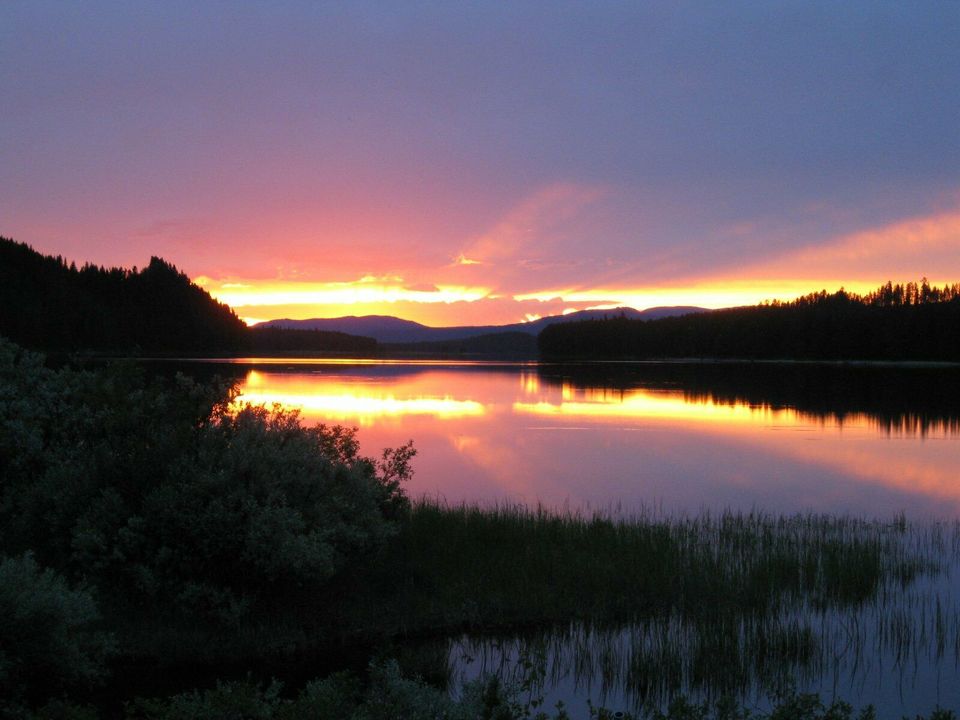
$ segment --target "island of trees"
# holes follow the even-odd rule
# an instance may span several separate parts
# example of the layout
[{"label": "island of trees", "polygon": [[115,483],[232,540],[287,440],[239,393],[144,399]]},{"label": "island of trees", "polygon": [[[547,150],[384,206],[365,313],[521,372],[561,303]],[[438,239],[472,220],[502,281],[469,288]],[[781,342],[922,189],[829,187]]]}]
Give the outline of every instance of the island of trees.
[{"label": "island of trees", "polygon": [[843,291],[813,293],[790,302],[771,302],[751,307],[739,307],[647,321],[618,317],[555,325],[545,328],[538,337],[539,352],[544,359],[656,359],[660,358],[814,360],[960,361],[960,284],[933,287],[924,279],[920,283],[886,284],[869,294],[859,295]]}]

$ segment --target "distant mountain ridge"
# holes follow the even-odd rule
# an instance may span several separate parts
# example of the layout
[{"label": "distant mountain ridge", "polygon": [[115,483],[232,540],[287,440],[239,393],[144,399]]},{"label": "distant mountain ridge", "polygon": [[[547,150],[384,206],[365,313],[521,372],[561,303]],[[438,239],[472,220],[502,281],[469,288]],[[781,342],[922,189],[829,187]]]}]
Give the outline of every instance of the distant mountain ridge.
[{"label": "distant mountain ridge", "polygon": [[301,320],[277,319],[256,324],[256,328],[276,327],[292,329],[329,331],[372,338],[381,343],[413,343],[458,341],[486,335],[505,333],[522,333],[536,337],[544,328],[554,324],[624,316],[630,319],[651,320],[703,312],[704,308],[692,306],[653,307],[642,311],[626,307],[603,310],[585,310],[563,315],[545,317],[530,322],[499,325],[443,327],[433,327],[391,316],[372,315],[366,316],[350,316],[335,318],[317,318]]}]

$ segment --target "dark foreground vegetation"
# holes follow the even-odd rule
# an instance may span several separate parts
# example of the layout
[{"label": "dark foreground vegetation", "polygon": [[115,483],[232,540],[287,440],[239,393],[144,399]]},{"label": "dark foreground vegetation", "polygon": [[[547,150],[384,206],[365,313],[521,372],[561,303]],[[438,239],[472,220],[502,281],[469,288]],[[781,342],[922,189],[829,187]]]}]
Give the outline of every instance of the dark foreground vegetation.
[{"label": "dark foreground vegetation", "polygon": [[[450,508],[408,501],[402,489],[414,452],[411,445],[385,451],[378,459],[360,456],[354,431],[338,427],[304,427],[294,412],[231,405],[232,388],[147,377],[132,363],[91,371],[47,368],[41,357],[0,340],[0,717],[248,718],[511,718],[564,715],[562,709],[543,711],[532,683],[480,679],[452,701],[443,690],[405,676],[391,658],[410,642],[462,632],[518,632],[580,623],[602,628],[666,618],[693,629],[700,644],[684,648],[676,678],[699,678],[701,688],[738,694],[761,656],[786,676],[816,652],[816,640],[803,622],[781,620],[803,606],[819,612],[859,606],[940,570],[941,536],[913,530],[900,520],[884,523],[841,518],[734,515],[665,518],[652,515],[621,519],[564,515],[520,508]],[[787,694],[780,704],[806,711],[770,717],[847,718],[850,709],[824,707],[817,698]],[[665,718],[746,717],[737,704],[707,708],[678,702]],[[662,676],[663,655],[640,670],[644,677]],[[669,679],[661,699],[677,696],[684,686]],[[721,675],[695,669],[722,664]]]},{"label": "dark foreground vegetation", "polygon": [[712,358],[821,360],[960,361],[960,283],[941,288],[931,287],[925,279],[921,283],[887,284],[864,297],[841,290],[833,294],[814,293],[788,303],[775,302],[754,307],[733,308],[648,321],[617,318],[551,325],[543,330],[537,339],[542,359],[573,358],[585,359]]},{"label": "dark foreground vegetation", "polygon": [[302,352],[372,354],[376,349],[377,341],[334,332],[248,328],[228,306],[218,302],[167,261],[154,257],[144,269],[103,268],[89,263],[79,267],[59,257],[44,256],[24,244],[0,237],[0,334],[28,348],[54,352],[89,352],[144,355],[173,355],[193,352],[218,355]]}]

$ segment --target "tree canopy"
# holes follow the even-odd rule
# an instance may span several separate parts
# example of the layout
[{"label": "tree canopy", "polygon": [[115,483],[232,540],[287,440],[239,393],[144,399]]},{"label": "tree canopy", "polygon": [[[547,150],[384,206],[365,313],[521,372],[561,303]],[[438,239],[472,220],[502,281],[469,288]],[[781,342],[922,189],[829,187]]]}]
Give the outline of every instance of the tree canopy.
[{"label": "tree canopy", "polygon": [[830,295],[824,291],[807,295],[790,302],[773,302],[751,307],[733,308],[648,321],[618,317],[549,326],[540,334],[538,344],[543,358],[727,358],[750,359],[960,361],[960,284],[933,287],[924,279],[919,283],[887,284],[862,297],[842,290]]},{"label": "tree canopy", "polygon": [[229,306],[217,301],[173,265],[155,256],[144,269],[106,268],[87,263],[79,268],[61,257],[44,256],[23,243],[0,237],[0,334],[30,349],[61,352],[90,351],[123,354],[149,354],[206,353],[217,354],[311,352],[345,352],[370,354],[377,350],[376,340],[339,333],[300,330],[248,328]]}]

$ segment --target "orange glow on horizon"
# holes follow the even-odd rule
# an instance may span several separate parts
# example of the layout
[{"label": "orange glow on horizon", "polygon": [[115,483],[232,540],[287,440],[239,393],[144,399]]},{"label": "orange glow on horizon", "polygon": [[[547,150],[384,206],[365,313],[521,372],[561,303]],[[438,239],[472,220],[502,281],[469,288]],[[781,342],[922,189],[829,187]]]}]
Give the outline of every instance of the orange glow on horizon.
[{"label": "orange glow on horizon", "polygon": [[[217,283],[204,277],[205,288],[214,298],[231,306],[248,325],[280,318],[299,319],[371,315],[391,315],[435,326],[493,325],[529,322],[543,317],[568,314],[582,310],[627,307],[639,310],[668,306],[692,306],[710,309],[754,305],[773,300],[788,302],[807,294],[822,291],[835,292],[841,288],[864,295],[886,282],[869,280],[848,282],[811,280],[738,280],[686,286],[638,288],[557,289],[504,296],[483,287],[440,285],[430,289],[412,289],[404,286],[361,281],[353,283],[291,283],[273,282]],[[931,284],[940,285],[955,281],[930,279]]]},{"label": "orange glow on horizon", "polygon": [[355,271],[354,281],[260,279],[242,276],[218,277],[208,269],[194,281],[250,322],[282,318],[299,319],[356,315],[391,315],[435,326],[506,324],[593,308],[631,307],[639,310],[662,306],[695,306],[709,309],[756,305],[766,301],[787,301],[822,290],[833,293],[841,288],[860,294],[873,291],[884,283],[918,281],[925,275],[933,285],[954,284],[960,274],[960,257],[956,252],[960,238],[960,211],[954,210],[898,219],[889,223],[831,237],[756,260],[747,260],[735,269],[678,269],[679,277],[647,278],[640,267],[634,280],[629,279],[634,263],[629,262],[615,272],[625,279],[615,282],[587,275],[573,284],[536,269],[526,272],[526,255],[545,252],[539,239],[561,219],[602,195],[601,189],[559,185],[543,189],[523,202],[499,224],[469,244],[451,260],[448,254],[440,266],[408,257],[403,268],[379,267],[383,261],[358,253],[349,257],[381,272]]},{"label": "orange glow on horizon", "polygon": [[258,284],[248,283],[223,283],[208,290],[214,298],[234,307],[255,307],[285,305],[342,305],[346,306],[363,305],[390,305],[400,301],[423,303],[450,303],[462,301],[476,301],[489,295],[489,289],[442,285],[429,290],[411,289],[399,284],[389,284],[377,282],[363,277],[360,281],[351,283],[333,283],[271,282]]},{"label": "orange glow on horizon", "polygon": [[821,291],[834,292],[842,288],[850,292],[864,294],[874,290],[886,281],[856,281],[850,282],[814,280],[764,280],[730,279],[731,280],[683,286],[641,288],[558,289],[515,295],[514,299],[521,301],[541,301],[557,300],[567,303],[581,303],[588,307],[577,309],[614,309],[618,307],[631,307],[639,310],[656,307],[671,306],[693,306],[711,309],[755,305],[768,301],[790,301],[808,294]]}]

